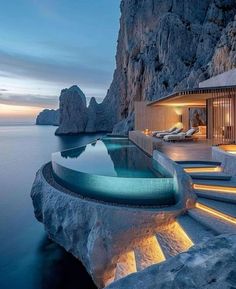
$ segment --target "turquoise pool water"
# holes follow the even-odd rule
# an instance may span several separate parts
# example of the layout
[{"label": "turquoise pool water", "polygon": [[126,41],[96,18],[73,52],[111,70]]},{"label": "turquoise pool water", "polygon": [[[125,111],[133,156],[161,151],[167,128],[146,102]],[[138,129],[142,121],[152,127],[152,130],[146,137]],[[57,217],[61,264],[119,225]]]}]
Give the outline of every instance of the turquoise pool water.
[{"label": "turquoise pool water", "polygon": [[85,146],[52,154],[52,163],[54,175],[58,182],[65,187],[86,197],[93,198],[99,200],[124,204],[147,205],[171,205],[176,203],[173,182],[173,178],[168,175],[164,168],[147,155],[129,140],[125,138],[111,138],[107,137]]}]

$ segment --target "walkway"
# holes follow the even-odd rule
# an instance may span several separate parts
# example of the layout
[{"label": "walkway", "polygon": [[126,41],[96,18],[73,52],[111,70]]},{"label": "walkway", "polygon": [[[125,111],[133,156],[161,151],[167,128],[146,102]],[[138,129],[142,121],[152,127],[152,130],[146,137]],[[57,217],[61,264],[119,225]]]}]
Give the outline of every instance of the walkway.
[{"label": "walkway", "polygon": [[175,161],[194,160],[210,160],[212,159],[211,152],[211,145],[208,144],[207,141],[189,142],[165,142],[163,141],[161,146],[157,149],[160,151],[164,153],[170,158]]},{"label": "walkway", "polygon": [[[205,241],[217,235],[229,233],[236,233],[236,178],[227,174],[222,171],[221,163],[211,161],[205,162],[211,159],[211,148],[205,142],[197,143],[165,143],[160,150],[179,163],[192,178],[193,187],[197,197],[197,200],[194,208],[190,209],[183,215],[177,217],[174,223],[159,228],[153,235],[138,242],[135,248],[119,258],[115,272],[115,277],[109,283],[124,277],[130,274],[144,269],[150,265],[160,263],[171,257],[188,250],[195,244]],[[195,160],[195,163],[187,162],[184,160]]]}]

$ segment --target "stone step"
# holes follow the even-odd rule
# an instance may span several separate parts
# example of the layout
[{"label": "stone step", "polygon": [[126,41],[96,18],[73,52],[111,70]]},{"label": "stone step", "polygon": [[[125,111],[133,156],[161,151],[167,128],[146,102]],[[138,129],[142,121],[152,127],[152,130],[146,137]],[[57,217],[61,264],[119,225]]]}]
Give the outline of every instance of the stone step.
[{"label": "stone step", "polygon": [[232,176],[222,172],[213,172],[209,173],[209,172],[207,173],[190,173],[191,178],[195,180],[195,179],[206,180],[216,180],[227,181],[231,180]]},{"label": "stone step", "polygon": [[198,197],[215,200],[228,203],[236,204],[236,194],[234,193],[226,193],[219,191],[209,191],[199,190],[195,190],[195,192]]},{"label": "stone step", "polygon": [[183,167],[186,168],[195,168],[200,167],[198,168],[202,168],[206,167],[205,168],[209,167],[210,168],[214,167],[221,166],[221,162],[213,161],[205,161],[197,160],[194,160],[190,161],[176,161],[176,163],[177,163]]},{"label": "stone step", "polygon": [[177,161],[178,164],[184,169],[186,173],[191,173],[189,174],[196,173],[207,173],[218,172],[222,172],[223,168],[222,170],[221,164],[220,162],[206,161]]},{"label": "stone step", "polygon": [[134,251],[130,251],[121,255],[117,263],[115,275],[114,281],[115,281],[127,276],[128,275],[137,272],[135,257]]},{"label": "stone step", "polygon": [[[218,187],[220,191],[221,190],[225,188],[225,189],[229,188],[231,190],[236,192],[236,177],[231,177],[231,179],[230,180],[226,182],[221,180],[202,180],[194,179],[193,181],[194,185],[198,185],[208,187],[212,187],[213,190],[218,190]],[[203,189],[204,191],[204,188]]]},{"label": "stone step", "polygon": [[216,234],[216,233],[207,227],[206,227],[197,221],[187,214],[180,216],[177,219],[178,222],[184,230],[194,243],[195,244],[205,241],[210,238],[214,237]]},{"label": "stone step", "polygon": [[179,223],[176,221],[171,224],[160,230],[156,235],[164,254],[166,258],[166,259],[170,257],[174,256],[182,252],[187,251],[190,247],[194,246],[192,241],[181,226],[180,227]]},{"label": "stone step", "polygon": [[[198,198],[198,203],[200,203],[213,209],[223,213],[233,218],[236,218],[236,205],[234,204],[227,203],[219,201],[202,198]],[[236,219],[235,220],[236,222]]]},{"label": "stone step", "polygon": [[158,241],[155,236],[150,236],[152,237],[147,237],[146,239],[139,243],[137,247],[134,250],[136,262],[136,266],[137,270],[138,271],[142,270],[151,265],[159,263],[163,261],[165,261],[165,257],[160,246]]},{"label": "stone step", "polygon": [[204,226],[210,229],[216,233],[217,234],[219,234],[236,233],[236,225],[227,221],[227,220],[217,215],[208,212],[202,209],[198,208],[195,208],[188,211],[188,215]]}]

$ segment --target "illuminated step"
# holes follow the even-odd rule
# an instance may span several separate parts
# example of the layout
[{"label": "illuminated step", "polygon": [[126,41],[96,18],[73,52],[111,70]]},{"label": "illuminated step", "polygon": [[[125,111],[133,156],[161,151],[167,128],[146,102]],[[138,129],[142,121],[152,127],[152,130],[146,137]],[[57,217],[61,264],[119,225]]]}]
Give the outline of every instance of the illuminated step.
[{"label": "illuminated step", "polygon": [[232,193],[236,194],[236,187],[226,186],[222,185],[224,184],[217,185],[219,184],[214,185],[210,184],[198,183],[194,183],[193,188],[197,190],[211,191],[218,192]]},{"label": "illuminated step", "polygon": [[135,253],[136,264],[137,270],[138,271],[142,270],[151,265],[165,261],[165,257],[160,246],[158,241],[155,236],[151,236],[153,237],[148,237],[144,240],[138,244],[134,251]]},{"label": "illuminated step", "polygon": [[186,214],[177,218],[177,220],[178,222],[191,239],[194,243],[195,244],[202,242],[216,235],[216,233],[210,229],[201,224],[197,221],[191,217],[187,214]]},{"label": "illuminated step", "polygon": [[236,195],[235,193],[225,192],[217,191],[213,191],[207,190],[209,191],[199,190],[195,190],[195,194],[196,193],[198,197],[205,198],[213,200],[215,200],[223,202],[236,204]]},{"label": "illuminated step", "polygon": [[134,251],[130,251],[123,254],[122,255],[119,259],[116,267],[116,271],[114,281],[118,280],[132,273],[137,272],[135,257]]},{"label": "illuminated step", "polygon": [[197,203],[197,207],[188,211],[188,214],[198,222],[207,227],[216,233],[219,234],[236,233],[236,228],[235,224],[228,221],[228,217],[227,219],[225,215],[223,219],[218,212],[214,210],[210,211],[208,207]]},{"label": "illuminated step", "polygon": [[187,173],[203,173],[218,172],[222,172],[222,168],[217,166],[218,167],[212,166],[212,167],[210,166],[208,167],[194,167],[184,168],[184,171]]},{"label": "illuminated step", "polygon": [[169,225],[162,228],[160,230],[157,234],[157,238],[160,244],[166,258],[177,255],[178,254],[187,250],[194,245],[192,241],[185,231],[184,230],[179,224],[177,220]]},{"label": "illuminated step", "polygon": [[199,204],[204,205],[214,210],[218,211],[231,217],[236,219],[236,205],[234,204],[226,203],[219,201],[207,199],[202,198],[198,198],[198,200],[197,200]]},{"label": "illuminated step", "polygon": [[222,171],[221,164],[220,162],[208,161],[178,161],[177,163],[182,166],[184,170],[188,173],[196,173],[213,172],[220,172]]},{"label": "illuminated step", "polygon": [[191,178],[195,180],[195,179],[208,180],[216,180],[227,181],[231,180],[232,176],[229,175],[225,173],[221,172],[210,172],[212,173],[207,172],[207,173],[202,172],[200,173],[190,173]]}]

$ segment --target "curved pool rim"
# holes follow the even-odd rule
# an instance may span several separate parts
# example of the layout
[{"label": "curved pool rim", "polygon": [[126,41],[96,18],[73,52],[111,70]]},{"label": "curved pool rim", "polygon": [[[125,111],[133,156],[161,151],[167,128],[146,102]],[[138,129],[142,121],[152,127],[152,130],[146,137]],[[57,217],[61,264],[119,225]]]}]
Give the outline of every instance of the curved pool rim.
[{"label": "curved pool rim", "polygon": [[[75,193],[76,193],[86,198],[92,199],[109,203],[114,203],[124,205],[147,206],[174,206],[179,200],[179,194],[176,190],[173,177],[169,175],[167,177],[159,178],[122,177],[116,176],[110,176],[94,174],[91,174],[71,169],[60,164],[56,160],[55,155],[60,153],[73,151],[73,150],[86,147],[89,144],[76,148],[69,149],[62,152],[52,154],[52,169],[54,178],[59,184]],[[95,143],[93,142],[89,143],[90,144]]]}]

